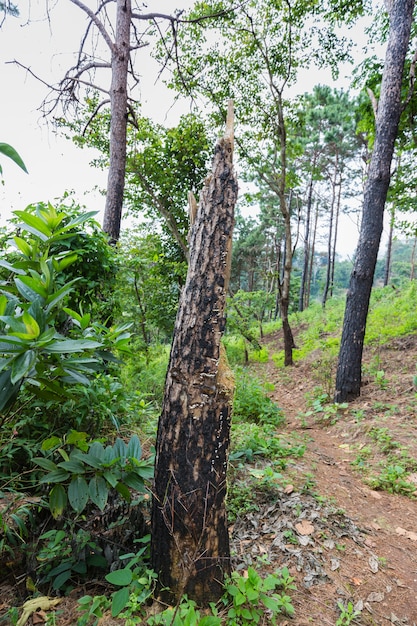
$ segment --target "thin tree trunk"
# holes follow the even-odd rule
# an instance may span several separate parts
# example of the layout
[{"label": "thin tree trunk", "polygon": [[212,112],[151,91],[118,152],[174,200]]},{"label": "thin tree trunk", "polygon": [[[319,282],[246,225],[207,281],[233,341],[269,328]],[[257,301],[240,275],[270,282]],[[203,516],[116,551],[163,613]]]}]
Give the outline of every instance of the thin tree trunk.
[{"label": "thin tree trunk", "polygon": [[117,0],[116,35],[112,50],[111,70],[112,76],[110,91],[111,118],[110,127],[110,156],[105,209],[103,223],[103,230],[109,234],[110,241],[114,243],[118,241],[120,233],[124,192],[126,164],[127,136],[127,81],[130,45],[131,0]]},{"label": "thin tree trunk", "polygon": [[[309,246],[311,213],[312,205],[313,183],[313,175],[311,175],[308,191],[306,214],[306,221],[304,237],[304,253],[303,266],[299,296],[299,303],[298,307],[300,312],[304,310],[305,296],[308,277],[308,271],[310,250]],[[313,163],[313,169],[315,166],[315,157]]]},{"label": "thin tree trunk", "polygon": [[330,287],[331,280],[332,266],[331,268],[332,260],[332,251],[333,231],[335,211],[336,197],[337,176],[338,166],[338,153],[336,153],[336,159],[334,167],[334,171],[332,183],[332,197],[330,211],[329,222],[328,245],[327,263],[326,280],[322,300],[322,305],[324,309],[327,300]]},{"label": "thin tree trunk", "polygon": [[167,376],[164,401],[158,427],[152,517],[151,559],[153,569],[158,573],[161,596],[169,602],[176,601],[185,593],[203,606],[221,596],[224,575],[230,572],[229,539],[225,505],[227,460],[234,381],[220,343],[225,324],[225,309],[230,271],[232,235],[234,220],[234,208],[237,196],[237,183],[233,168],[233,152],[232,109],[230,105],[226,136],[217,143],[213,161],[213,172],[201,194],[195,222],[191,230],[189,268],[178,311]]},{"label": "thin tree trunk", "polygon": [[317,200],[316,206],[314,226],[312,235],[312,239],[310,243],[310,258],[308,274],[307,287],[305,303],[305,309],[309,306],[311,290],[311,284],[314,265],[314,261],[315,247],[317,231],[319,212],[319,204]]},{"label": "thin tree trunk", "polygon": [[415,237],[414,240],[412,252],[411,261],[410,281],[415,279],[415,257],[417,241],[417,237]]},{"label": "thin tree trunk", "polygon": [[367,179],[365,186],[362,224],[354,267],[351,275],[346,304],[336,382],[335,401],[340,402],[352,400],[360,395],[362,355],[369,303],[383,224],[384,209],[390,180],[390,170],[402,107],[401,98],[402,79],[413,17],[414,0],[395,0],[389,4],[390,27],[376,122],[376,136]]},{"label": "thin tree trunk", "polygon": [[395,218],[395,205],[393,204],[390,211],[389,233],[388,237],[386,258],[385,262],[383,287],[385,287],[388,285],[390,277],[391,267],[392,249],[394,228]]},{"label": "thin tree trunk", "polygon": [[340,212],[341,198],[342,184],[342,180],[340,177],[339,186],[337,200],[335,217],[334,226],[334,233],[332,249],[331,269],[330,286],[330,297],[333,297],[334,281],[335,270],[336,254],[337,242],[339,222]]}]

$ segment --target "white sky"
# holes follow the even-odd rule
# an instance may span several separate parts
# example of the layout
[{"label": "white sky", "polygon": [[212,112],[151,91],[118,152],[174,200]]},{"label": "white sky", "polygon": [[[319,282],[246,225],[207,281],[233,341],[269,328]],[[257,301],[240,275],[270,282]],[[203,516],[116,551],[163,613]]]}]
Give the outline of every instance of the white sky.
[{"label": "white sky", "polygon": [[[70,141],[55,135],[51,126],[46,124],[38,110],[48,91],[46,87],[27,74],[23,69],[7,62],[18,60],[48,82],[57,82],[72,64],[86,23],[86,17],[82,11],[68,0],[49,0],[50,12],[50,23],[43,18],[48,0],[17,0],[21,14],[19,18],[8,17],[0,30],[0,77],[2,88],[2,95],[0,99],[0,142],[9,143],[19,152],[29,170],[29,176],[20,170],[13,162],[4,157],[0,157],[3,168],[4,185],[0,187],[0,225],[5,223],[13,210],[25,208],[28,204],[40,201],[53,202],[67,191],[74,190],[76,202],[87,205],[89,210],[103,210],[104,199],[95,188],[104,188],[106,183],[106,173],[88,164],[95,154],[92,150],[76,148]],[[155,85],[156,67],[150,60],[148,52],[146,48],[138,52],[143,60],[143,82],[141,86],[143,112],[163,122],[172,104],[173,94],[164,89],[161,83]],[[357,237],[357,226],[348,218],[340,229],[344,236],[339,238],[338,249],[341,254],[351,254],[355,248]],[[176,8],[185,8],[192,4],[191,0],[178,0],[174,3],[169,0],[148,0],[146,10],[170,13]],[[332,83],[327,73],[310,71],[300,78],[301,92],[307,91],[318,83]],[[363,45],[363,30],[358,28],[352,34],[358,43],[357,54],[360,59]],[[348,66],[335,86],[349,86]],[[90,0],[87,4],[94,7],[96,2]]]}]

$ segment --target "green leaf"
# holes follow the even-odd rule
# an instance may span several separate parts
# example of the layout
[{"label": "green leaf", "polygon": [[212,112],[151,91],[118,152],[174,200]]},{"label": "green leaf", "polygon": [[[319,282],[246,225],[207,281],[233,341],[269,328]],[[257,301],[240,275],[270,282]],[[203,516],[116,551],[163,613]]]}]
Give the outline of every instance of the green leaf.
[{"label": "green leaf", "polygon": [[25,311],[22,316],[22,320],[25,326],[27,334],[28,334],[34,339],[38,338],[40,334],[40,329],[39,325],[29,312]]},{"label": "green leaf", "polygon": [[53,436],[43,441],[41,448],[41,449],[46,451],[52,449],[57,446],[61,444],[62,442],[60,438],[56,436]]},{"label": "green leaf", "polygon": [[143,479],[133,472],[129,472],[126,476],[123,477],[123,482],[130,488],[142,493],[146,491],[146,488],[145,488]]},{"label": "green leaf", "polygon": [[111,572],[105,576],[106,580],[112,584],[119,586],[127,586],[132,582],[133,576],[132,572],[130,568],[126,567],[126,568],[121,569]]},{"label": "green leaf", "polygon": [[52,585],[53,589],[57,590],[59,589],[70,579],[71,575],[71,570],[62,573],[56,577]]},{"label": "green leaf", "polygon": [[77,513],[81,513],[84,509],[87,503],[89,496],[88,490],[88,486],[86,480],[81,476],[77,476],[72,479],[68,488],[68,496],[69,502],[71,506]]},{"label": "green leaf", "polygon": [[102,344],[94,340],[75,340],[67,339],[65,340],[57,340],[50,344],[49,346],[45,347],[45,351],[49,353],[65,353],[80,352],[85,350],[94,349],[102,346]]},{"label": "green leaf", "polygon": [[116,491],[128,502],[132,501],[131,500],[131,494],[129,489],[124,483],[120,482],[118,482],[116,486]]},{"label": "green leaf", "polygon": [[40,478],[39,483],[43,484],[44,483],[58,483],[63,482],[69,478],[70,474],[63,469],[59,469],[50,472],[44,476]]},{"label": "green leaf", "polygon": [[61,516],[67,505],[67,495],[63,486],[57,483],[51,490],[49,496],[49,507],[52,515],[56,520]]},{"label": "green leaf", "polygon": [[139,460],[141,457],[142,452],[141,447],[141,445],[139,439],[137,435],[133,435],[129,441],[127,447],[126,456],[129,457],[127,458],[132,457]]},{"label": "green leaf", "polygon": [[35,464],[46,470],[50,472],[55,470],[57,469],[57,465],[51,460],[44,457],[36,457],[31,460],[35,463]]},{"label": "green leaf", "polygon": [[17,236],[16,235],[13,239],[17,248],[22,252],[25,256],[30,258],[32,255],[32,249],[30,245],[23,239]]},{"label": "green leaf", "polygon": [[86,441],[88,437],[88,433],[81,431],[71,430],[66,437],[66,440],[67,444],[75,445],[78,447],[82,447],[83,450],[85,448],[79,444],[83,442],[87,442]]},{"label": "green leaf", "polygon": [[21,278],[15,278],[14,281],[17,289],[21,296],[30,302],[42,296],[30,286],[27,285],[24,279],[28,280],[26,276]]},{"label": "green leaf", "polygon": [[108,483],[109,483],[111,487],[115,488],[118,482],[119,478],[119,476],[109,470],[105,470],[107,471],[104,471],[103,476]]},{"label": "green leaf", "polygon": [[36,352],[32,350],[28,350],[15,358],[12,364],[10,380],[12,385],[13,385],[25,377],[32,369],[37,359]]},{"label": "green leaf", "polygon": [[246,601],[246,596],[240,592],[238,592],[235,597],[234,600],[234,604],[237,606],[239,606],[245,603]]},{"label": "green leaf", "polygon": [[126,606],[129,600],[129,587],[124,587],[113,594],[112,605],[111,611],[112,617],[116,617]]},{"label": "green leaf", "polygon": [[265,606],[267,608],[275,612],[279,611],[280,606],[277,600],[272,597],[266,596],[266,595],[262,597],[262,602]]},{"label": "green leaf", "polygon": [[60,467],[72,473],[79,474],[85,473],[85,468],[82,462],[81,462],[77,460],[68,460],[70,461],[65,461],[58,463],[58,467]]},{"label": "green leaf", "polygon": [[28,173],[28,172],[24,163],[18,152],[10,145],[6,143],[0,143],[0,153],[8,157],[25,172]]},{"label": "green leaf", "polygon": [[221,626],[221,618],[213,616],[205,616],[198,622],[198,626]]},{"label": "green leaf", "polygon": [[26,226],[27,231],[28,230],[45,242],[52,236],[52,232],[45,223],[42,219],[32,214],[27,211],[14,211],[15,215],[19,217]]},{"label": "green leaf", "polygon": [[100,510],[104,510],[107,503],[109,489],[105,480],[102,476],[94,476],[89,483],[89,492],[90,498],[94,504],[98,506]]}]

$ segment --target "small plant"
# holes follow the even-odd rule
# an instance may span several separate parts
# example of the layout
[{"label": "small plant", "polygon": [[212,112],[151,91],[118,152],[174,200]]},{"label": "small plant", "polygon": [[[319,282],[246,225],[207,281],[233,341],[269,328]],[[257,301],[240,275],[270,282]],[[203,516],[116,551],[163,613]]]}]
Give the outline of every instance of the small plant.
[{"label": "small plant", "polygon": [[42,446],[45,453],[53,449],[55,461],[48,457],[36,457],[32,461],[48,472],[40,479],[40,483],[53,484],[49,497],[50,510],[55,519],[61,517],[68,503],[77,514],[82,513],[89,501],[95,504],[101,511],[105,508],[110,490],[115,489],[126,501],[131,502],[131,488],[141,493],[146,490],[144,482],[153,476],[152,461],[141,459],[142,451],[138,437],[134,435],[127,444],[122,439],[117,438],[115,444],[104,447],[99,440],[88,442],[86,433],[71,431],[64,440],[57,437],[52,437],[45,441]]},{"label": "small plant", "polygon": [[349,601],[346,605],[341,601],[338,601],[337,605],[341,613],[337,621],[336,622],[336,626],[349,626],[355,619],[361,615],[361,611],[355,609],[353,603]]},{"label": "small plant", "polygon": [[[155,626],[159,625],[164,626],[221,626],[221,619],[217,614],[216,606],[211,605],[211,609],[214,615],[208,615],[201,617],[201,613],[197,608],[195,602],[184,596],[176,607],[170,607],[158,614],[149,618],[146,622],[149,626]],[[126,626],[130,626],[128,623]]]},{"label": "small plant", "polygon": [[77,620],[77,626],[97,626],[100,620],[111,605],[111,601],[106,596],[102,595],[93,597],[88,595],[81,597],[78,601],[78,610],[83,613]]},{"label": "small plant", "polygon": [[246,577],[234,571],[229,579],[225,584],[225,594],[222,601],[227,607],[232,600],[232,605],[228,611],[228,623],[232,626],[252,626],[259,623],[263,615],[267,612],[269,623],[276,624],[278,615],[283,614],[290,616],[294,615],[294,608],[289,595],[276,593],[276,589],[281,588],[285,591],[295,588],[293,581],[286,567],[282,571],[269,575],[263,580],[254,568],[249,566]]},{"label": "small plant", "polygon": [[387,491],[391,493],[401,494],[411,496],[415,494],[416,486],[406,480],[407,476],[406,470],[400,465],[391,465],[384,467],[379,477],[373,477],[368,480],[368,482],[372,488]]},{"label": "small plant", "polygon": [[259,424],[270,424],[276,426],[281,425],[284,421],[284,417],[281,409],[265,394],[265,388],[259,380],[251,374],[242,370],[238,370],[237,375],[236,393],[234,400],[234,412],[235,420],[241,422],[253,422]]},{"label": "small plant", "polygon": [[373,427],[369,432],[369,436],[375,441],[379,444],[381,451],[385,453],[395,448],[399,448],[399,443],[395,442],[389,432],[388,428]]}]

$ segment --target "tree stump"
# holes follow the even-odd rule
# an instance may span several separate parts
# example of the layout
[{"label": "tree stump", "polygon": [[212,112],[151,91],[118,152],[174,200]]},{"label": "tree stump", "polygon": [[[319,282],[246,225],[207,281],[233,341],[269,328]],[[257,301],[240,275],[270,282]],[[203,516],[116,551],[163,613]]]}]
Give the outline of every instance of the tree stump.
[{"label": "tree stump", "polygon": [[152,515],[151,565],[159,577],[159,588],[162,599],[175,603],[184,593],[203,606],[221,596],[224,575],[230,573],[230,551],[225,503],[227,466],[234,381],[221,342],[225,324],[225,309],[230,270],[234,209],[237,197],[237,182],[233,168],[233,104],[230,102],[225,136],[217,142],[213,158],[212,173],[205,182],[190,233],[190,254],[187,278],[180,300],[169,361],[163,405],[158,427]]}]

